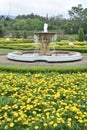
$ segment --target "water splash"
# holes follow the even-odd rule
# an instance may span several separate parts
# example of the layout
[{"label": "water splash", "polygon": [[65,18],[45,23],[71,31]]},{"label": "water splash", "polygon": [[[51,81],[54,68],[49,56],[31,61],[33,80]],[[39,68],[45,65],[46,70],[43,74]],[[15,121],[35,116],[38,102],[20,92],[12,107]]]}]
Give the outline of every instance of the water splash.
[{"label": "water splash", "polygon": [[44,25],[44,32],[48,32],[48,29],[47,31],[48,27],[48,24],[46,22]]}]

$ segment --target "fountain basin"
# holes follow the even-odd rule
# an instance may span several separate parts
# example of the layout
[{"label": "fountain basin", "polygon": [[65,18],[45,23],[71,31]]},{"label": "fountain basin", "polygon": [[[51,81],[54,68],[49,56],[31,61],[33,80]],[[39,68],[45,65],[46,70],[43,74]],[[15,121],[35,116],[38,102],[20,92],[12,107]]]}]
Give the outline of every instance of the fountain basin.
[{"label": "fountain basin", "polygon": [[12,60],[19,61],[23,61],[30,62],[39,61],[54,62],[64,62],[75,61],[83,59],[82,58],[82,57],[81,53],[77,52],[69,51],[57,51],[55,52],[51,51],[51,56],[41,55],[37,52],[38,53],[31,52],[33,53],[25,52],[18,52],[8,53],[7,58]]}]

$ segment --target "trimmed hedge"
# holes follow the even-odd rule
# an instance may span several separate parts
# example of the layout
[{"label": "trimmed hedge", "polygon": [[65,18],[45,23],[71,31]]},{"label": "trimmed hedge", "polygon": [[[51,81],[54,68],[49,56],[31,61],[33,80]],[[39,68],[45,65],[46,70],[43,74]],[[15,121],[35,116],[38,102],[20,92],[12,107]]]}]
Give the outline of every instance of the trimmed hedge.
[{"label": "trimmed hedge", "polygon": [[74,73],[81,72],[87,72],[87,66],[74,66],[76,67],[71,66],[67,67],[68,66],[64,67],[56,67],[58,66],[50,67],[49,66],[43,67],[31,66],[27,67],[29,66],[24,67],[26,66],[12,66],[0,65],[0,71],[9,72],[25,73],[31,72],[32,73],[39,72],[43,73],[52,72],[56,71],[54,72],[65,73],[71,73],[76,72]]},{"label": "trimmed hedge", "polygon": [[[25,41],[23,40],[18,40],[16,41],[3,41],[5,42],[1,41],[0,42],[0,48],[5,49],[21,50],[31,50],[40,49],[40,43],[34,44],[36,43],[29,43],[29,40],[28,43],[26,39]],[[83,53],[87,53],[87,42],[86,41],[84,42],[76,42],[78,41],[74,42],[73,41],[73,45],[69,45],[69,41],[64,41],[66,42],[60,42],[50,43],[50,49],[53,50],[53,49],[57,50],[61,50],[74,51],[78,51]]]}]

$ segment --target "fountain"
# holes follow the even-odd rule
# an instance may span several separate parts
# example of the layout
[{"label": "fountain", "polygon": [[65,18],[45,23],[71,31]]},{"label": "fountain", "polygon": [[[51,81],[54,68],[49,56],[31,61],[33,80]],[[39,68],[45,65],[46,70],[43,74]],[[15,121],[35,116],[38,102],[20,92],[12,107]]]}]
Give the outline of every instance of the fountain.
[{"label": "fountain", "polygon": [[49,48],[50,44],[50,43],[54,37],[56,40],[56,33],[54,32],[48,32],[47,27],[48,29],[48,25],[46,22],[44,25],[44,31],[42,32],[36,32],[35,34],[35,38],[39,40],[38,41],[41,43],[40,54],[40,55],[49,56],[51,56],[50,47]]},{"label": "fountain", "polygon": [[56,33],[54,32],[48,32],[47,27],[48,29],[48,25],[46,22],[44,25],[44,31],[40,32],[36,32],[34,35],[36,43],[38,40],[41,44],[41,46],[40,51],[36,52],[18,52],[8,53],[7,58],[12,60],[21,61],[26,61],[30,62],[39,61],[56,62],[61,62],[70,61],[74,61],[81,60],[82,58],[81,54],[79,52],[67,51],[51,51],[50,48],[50,43],[51,41],[55,41],[56,39]]}]

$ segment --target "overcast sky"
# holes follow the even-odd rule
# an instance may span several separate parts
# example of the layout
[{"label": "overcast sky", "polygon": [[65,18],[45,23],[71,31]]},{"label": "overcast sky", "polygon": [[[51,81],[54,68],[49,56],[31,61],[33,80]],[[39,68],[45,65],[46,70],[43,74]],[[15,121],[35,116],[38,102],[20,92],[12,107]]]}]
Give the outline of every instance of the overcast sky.
[{"label": "overcast sky", "polygon": [[87,0],[0,0],[0,15],[4,15],[3,14],[7,15],[11,15],[16,16],[20,14],[20,15],[23,14],[28,14],[32,13],[37,14],[42,16],[46,16],[48,13],[48,16],[53,16],[60,15],[60,14],[64,16],[65,17],[69,16],[68,15],[68,10],[71,10],[72,6],[77,6],[78,4],[82,4],[83,8],[87,8]]}]

